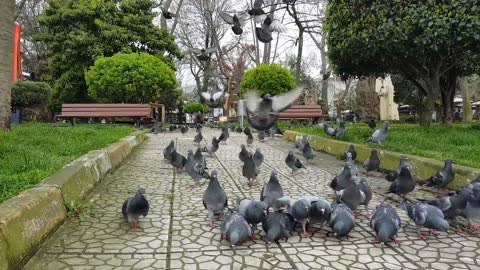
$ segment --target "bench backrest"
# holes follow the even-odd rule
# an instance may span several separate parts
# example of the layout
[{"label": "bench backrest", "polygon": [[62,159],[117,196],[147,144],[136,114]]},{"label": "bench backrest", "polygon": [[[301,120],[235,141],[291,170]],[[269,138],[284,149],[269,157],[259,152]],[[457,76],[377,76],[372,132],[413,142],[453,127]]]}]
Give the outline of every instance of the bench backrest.
[{"label": "bench backrest", "polygon": [[292,105],[291,107],[286,110],[277,114],[278,115],[280,119],[301,118],[316,118],[325,117],[327,116],[323,114],[323,111],[320,105]]},{"label": "bench backrest", "polygon": [[152,117],[152,110],[150,104],[90,104],[62,104],[61,116],[66,117]]}]

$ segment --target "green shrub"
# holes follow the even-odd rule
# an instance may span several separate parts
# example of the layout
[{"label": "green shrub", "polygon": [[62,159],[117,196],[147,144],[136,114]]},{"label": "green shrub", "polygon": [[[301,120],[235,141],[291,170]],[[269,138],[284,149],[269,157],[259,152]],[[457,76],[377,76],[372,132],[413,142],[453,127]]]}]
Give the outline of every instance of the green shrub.
[{"label": "green shrub", "polygon": [[208,111],[208,108],[204,105],[200,103],[188,103],[183,106],[183,112],[185,113],[189,113],[191,114],[196,113],[200,111],[204,112],[204,113]]},{"label": "green shrub", "polygon": [[12,107],[44,107],[48,105],[50,100],[51,94],[51,90],[50,86],[46,83],[42,82],[24,81],[19,81],[12,86]]},{"label": "green shrub", "polygon": [[244,78],[240,85],[242,91],[246,91],[252,89],[254,89],[258,91],[261,96],[267,93],[274,95],[286,92],[295,88],[296,86],[295,79],[293,75],[285,68],[278,64],[262,64],[254,68],[246,71]]},{"label": "green shrub", "polygon": [[85,74],[89,94],[98,102],[109,103],[145,103],[152,102],[166,95],[175,90],[176,84],[176,79],[175,72],[164,62],[156,57],[146,53],[134,53],[130,54],[117,54],[111,57],[107,57],[99,58],[95,63]]}]

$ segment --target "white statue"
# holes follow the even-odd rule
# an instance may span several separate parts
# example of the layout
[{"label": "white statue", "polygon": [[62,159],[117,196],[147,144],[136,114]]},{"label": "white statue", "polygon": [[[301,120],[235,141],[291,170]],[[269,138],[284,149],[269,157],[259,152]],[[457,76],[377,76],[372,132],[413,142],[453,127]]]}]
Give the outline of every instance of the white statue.
[{"label": "white statue", "polygon": [[394,87],[390,76],[388,76],[384,79],[377,77],[375,89],[380,99],[380,120],[399,120],[398,105],[394,101]]}]

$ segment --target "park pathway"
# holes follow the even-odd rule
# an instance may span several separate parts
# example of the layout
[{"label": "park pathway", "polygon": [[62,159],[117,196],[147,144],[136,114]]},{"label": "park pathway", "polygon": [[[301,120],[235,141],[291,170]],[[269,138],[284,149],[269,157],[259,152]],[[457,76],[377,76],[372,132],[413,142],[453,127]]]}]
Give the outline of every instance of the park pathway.
[{"label": "park pathway", "polygon": [[[202,196],[206,186],[190,191],[189,187],[192,183],[188,175],[176,173],[170,164],[164,162],[162,151],[171,139],[175,140],[179,153],[185,153],[189,149],[195,149],[193,142],[195,131],[191,130],[184,136],[178,132],[153,135],[99,185],[89,197],[85,204],[91,214],[81,220],[73,219],[67,221],[43,246],[24,268],[49,270],[64,269],[145,269],[353,269],[480,269],[480,258],[479,237],[473,233],[459,235],[451,231],[435,237],[429,236],[427,242],[418,240],[415,229],[402,210],[397,209],[404,226],[399,235],[400,245],[392,244],[384,245],[372,244],[373,234],[369,227],[366,212],[362,210],[349,240],[315,234],[310,238],[301,238],[297,232],[286,242],[282,241],[267,247],[262,238],[244,243],[233,250],[225,241],[220,242],[219,228],[210,229],[207,225],[206,212],[202,204]],[[221,145],[215,157],[207,157],[208,168],[219,170],[219,179],[227,194],[230,207],[235,204],[236,196],[258,199],[261,188],[268,179],[273,167],[279,172],[279,178],[286,194],[294,198],[304,195],[319,195],[330,198],[334,195],[328,185],[331,179],[342,170],[343,162],[335,160],[332,156],[318,153],[313,165],[307,166],[309,170],[292,177],[284,162],[287,152],[294,146],[278,137],[263,143],[255,142],[253,148],[260,147],[265,155],[265,162],[262,166],[258,185],[249,188],[241,174],[241,164],[238,158],[240,144],[245,143],[245,134],[231,133],[228,145]],[[142,229],[130,229],[120,213],[121,205],[127,197],[132,196],[139,187],[144,187],[151,206],[149,215],[141,220]],[[387,184],[385,180],[369,177],[369,183],[376,192],[370,206],[372,210],[381,200]],[[207,141],[221,133],[219,129],[205,129],[203,134]],[[415,196],[433,196],[427,192],[419,190]],[[392,204],[398,204],[389,199]]]}]

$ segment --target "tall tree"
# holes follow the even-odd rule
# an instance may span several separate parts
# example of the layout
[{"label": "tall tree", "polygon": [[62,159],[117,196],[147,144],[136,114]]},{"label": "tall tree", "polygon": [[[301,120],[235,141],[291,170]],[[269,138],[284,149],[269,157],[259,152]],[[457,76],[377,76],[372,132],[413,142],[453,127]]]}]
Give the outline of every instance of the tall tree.
[{"label": "tall tree", "polygon": [[46,42],[48,48],[49,64],[49,73],[47,78],[53,85],[54,98],[59,102],[83,102],[92,100],[87,94],[84,72],[87,68],[93,65],[95,60],[102,56],[111,56],[117,53],[147,52],[161,58],[174,67],[173,60],[181,56],[181,52],[174,42],[174,36],[170,35],[167,29],[160,29],[151,22],[157,14],[153,12],[154,2],[150,0],[123,0],[119,1],[111,0],[51,0],[48,7],[39,19],[45,30],[36,38]]},{"label": "tall tree", "polygon": [[15,0],[4,0],[0,6],[0,24],[0,101],[0,130],[6,130],[10,129],[11,99],[12,71],[13,51],[13,33],[15,9]]},{"label": "tall tree", "polygon": [[[444,123],[450,123],[452,119],[452,112],[455,83],[458,76],[470,73],[473,69],[468,67],[478,56],[480,49],[480,35],[477,31],[480,27],[480,2],[476,0],[459,0],[393,1],[385,0],[363,1],[333,0],[328,3],[326,27],[330,60],[336,72],[344,76],[361,76],[380,75],[386,73],[398,73],[403,75],[413,83],[426,98],[423,105],[430,112],[434,111],[437,103],[442,103]],[[420,124],[428,125],[431,121],[431,114],[426,113]]]}]

